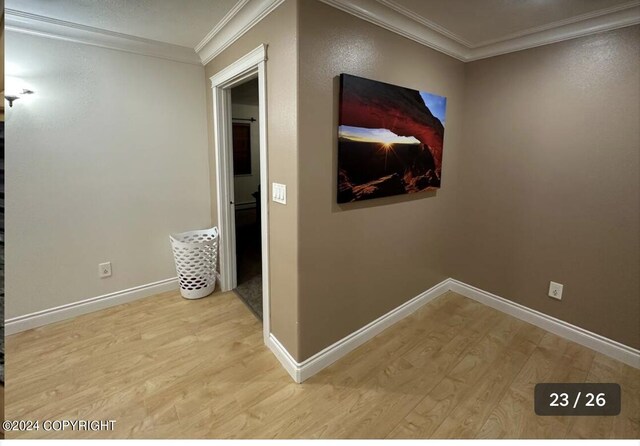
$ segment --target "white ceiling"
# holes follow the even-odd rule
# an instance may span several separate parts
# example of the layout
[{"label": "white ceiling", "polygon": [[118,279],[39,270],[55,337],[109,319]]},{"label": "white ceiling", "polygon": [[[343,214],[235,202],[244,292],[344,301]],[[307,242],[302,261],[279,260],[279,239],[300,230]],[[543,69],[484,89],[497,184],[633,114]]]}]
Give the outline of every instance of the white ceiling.
[{"label": "white ceiling", "polygon": [[[398,34],[463,61],[471,61],[640,23],[640,0],[319,0],[325,3]],[[6,0],[6,29],[175,60],[188,63],[206,64],[281,4],[285,0]],[[148,39],[144,41],[126,36]]]},{"label": "white ceiling", "polygon": [[239,0],[4,0],[7,8],[105,30],[177,45],[193,48],[211,31],[236,4]]},{"label": "white ceiling", "polygon": [[453,38],[470,47],[476,47],[539,31],[543,28],[553,27],[557,22],[571,20],[583,15],[635,2],[627,0],[471,0],[380,0],[381,3],[391,8],[414,16],[413,18],[421,21],[430,22],[450,33]]},{"label": "white ceiling", "polygon": [[466,62],[611,30],[640,23],[640,0],[319,0],[329,5],[412,40]]}]

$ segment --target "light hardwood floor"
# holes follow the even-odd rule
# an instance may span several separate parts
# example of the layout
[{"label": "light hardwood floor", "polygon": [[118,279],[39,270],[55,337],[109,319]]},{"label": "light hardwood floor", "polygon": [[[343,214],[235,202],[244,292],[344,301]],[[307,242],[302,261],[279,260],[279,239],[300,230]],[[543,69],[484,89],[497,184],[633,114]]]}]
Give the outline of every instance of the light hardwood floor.
[{"label": "light hardwood floor", "polygon": [[[6,363],[6,413],[9,420],[100,419],[116,420],[114,432],[7,432],[7,438],[43,437],[54,438],[427,438],[638,438],[640,434],[640,371],[451,292],[446,293],[301,385],[294,383],[263,343],[260,323],[232,292],[189,302],[170,292],[8,337]],[[618,382],[622,387],[623,412],[617,417],[537,417],[533,411],[533,390],[536,382]]]}]

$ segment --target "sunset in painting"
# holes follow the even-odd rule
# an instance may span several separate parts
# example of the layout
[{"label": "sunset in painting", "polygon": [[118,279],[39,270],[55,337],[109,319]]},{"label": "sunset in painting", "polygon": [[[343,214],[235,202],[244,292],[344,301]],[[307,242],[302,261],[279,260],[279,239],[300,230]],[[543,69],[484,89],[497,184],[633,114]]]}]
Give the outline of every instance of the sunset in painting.
[{"label": "sunset in painting", "polygon": [[446,107],[445,97],[343,74],[341,78],[340,120],[338,131],[339,140],[338,167],[338,202],[341,203],[423,191],[440,187],[440,179]]}]

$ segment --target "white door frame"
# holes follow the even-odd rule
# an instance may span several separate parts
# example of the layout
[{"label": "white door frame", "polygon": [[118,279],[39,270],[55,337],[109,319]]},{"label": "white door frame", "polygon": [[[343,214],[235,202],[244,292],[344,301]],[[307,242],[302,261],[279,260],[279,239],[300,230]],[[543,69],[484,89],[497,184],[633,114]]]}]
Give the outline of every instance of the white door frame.
[{"label": "white door frame", "polygon": [[218,227],[220,232],[219,247],[221,289],[226,292],[235,288],[237,279],[235,251],[235,207],[233,202],[232,130],[231,88],[257,75],[259,90],[259,109],[261,209],[262,277],[263,313],[263,336],[266,344],[270,333],[269,278],[269,232],[268,191],[270,190],[268,180],[267,135],[266,72],[265,67],[267,46],[263,44],[258,47],[211,77],[213,102],[213,122],[216,162]]}]

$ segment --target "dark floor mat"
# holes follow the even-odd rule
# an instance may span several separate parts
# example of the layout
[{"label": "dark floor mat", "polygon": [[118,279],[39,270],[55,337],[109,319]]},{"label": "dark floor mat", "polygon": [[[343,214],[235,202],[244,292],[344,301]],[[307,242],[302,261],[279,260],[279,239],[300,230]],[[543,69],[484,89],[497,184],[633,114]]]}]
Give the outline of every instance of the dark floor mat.
[{"label": "dark floor mat", "polygon": [[262,275],[260,274],[244,282],[239,284],[235,291],[256,315],[261,320],[263,319],[262,298]]},{"label": "dark floor mat", "polygon": [[236,216],[236,248],[237,270],[237,288],[234,290],[261,321],[263,317],[262,300],[262,272],[260,227],[256,220],[255,209],[237,211]]}]

